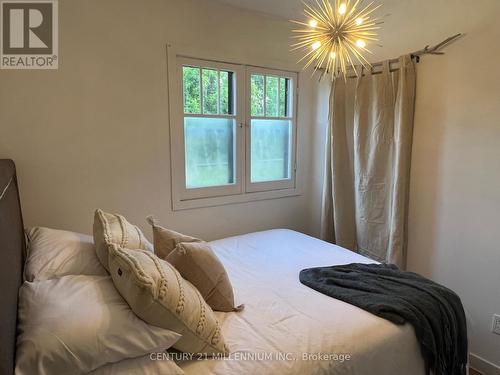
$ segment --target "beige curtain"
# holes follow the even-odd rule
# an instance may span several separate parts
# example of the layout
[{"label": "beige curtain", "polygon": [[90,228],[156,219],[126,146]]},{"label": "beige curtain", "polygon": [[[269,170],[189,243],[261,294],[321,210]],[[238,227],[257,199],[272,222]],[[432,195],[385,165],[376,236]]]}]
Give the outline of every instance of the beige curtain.
[{"label": "beige curtain", "polygon": [[396,264],[404,269],[406,260],[407,213],[415,95],[415,68],[410,56],[402,56],[399,60],[399,69],[391,73],[389,61],[383,64],[382,72],[377,74],[362,69],[359,78],[347,79],[340,78],[333,81],[330,98],[329,123],[326,150],[326,167],[324,184],[321,235],[324,239],[377,260]]}]

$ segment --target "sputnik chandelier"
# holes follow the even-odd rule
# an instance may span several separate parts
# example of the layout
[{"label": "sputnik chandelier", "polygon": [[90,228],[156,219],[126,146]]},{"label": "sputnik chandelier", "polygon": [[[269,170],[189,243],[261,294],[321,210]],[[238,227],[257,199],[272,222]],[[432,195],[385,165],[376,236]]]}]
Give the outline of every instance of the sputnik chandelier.
[{"label": "sputnik chandelier", "polygon": [[[292,50],[302,50],[305,54],[298,62],[306,61],[304,69],[315,63],[314,71],[322,68],[325,74],[331,74],[332,80],[342,74],[346,78],[348,69],[360,64],[367,68],[371,66],[364,53],[372,53],[368,50],[367,45],[378,40],[376,31],[380,28],[381,20],[373,17],[373,12],[382,5],[375,6],[373,2],[363,6],[363,0],[316,0],[316,7],[304,3],[304,12],[308,22],[291,21],[304,27],[300,29],[293,30],[297,43],[292,44]],[[353,73],[357,74],[356,68]]]}]

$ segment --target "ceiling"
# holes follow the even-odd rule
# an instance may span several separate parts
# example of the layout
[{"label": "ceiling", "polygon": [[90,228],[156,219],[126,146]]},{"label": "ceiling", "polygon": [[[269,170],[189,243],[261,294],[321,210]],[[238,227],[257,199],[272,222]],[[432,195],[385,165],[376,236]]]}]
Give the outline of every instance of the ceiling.
[{"label": "ceiling", "polygon": [[288,19],[301,18],[303,7],[302,0],[218,0],[221,2],[226,3],[241,8],[259,12],[278,17]]},{"label": "ceiling", "polygon": [[[372,48],[373,53],[372,61],[392,57],[420,49],[429,44],[433,45],[456,33],[467,33],[479,27],[482,22],[492,22],[500,12],[500,0],[375,0],[375,4],[381,2],[382,6],[378,16],[384,16],[384,23],[380,32],[380,39],[382,48],[376,47]],[[265,14],[286,20],[295,19],[304,19],[302,0],[216,0],[225,4],[248,10]],[[309,3],[315,3],[315,0],[304,0]]]}]

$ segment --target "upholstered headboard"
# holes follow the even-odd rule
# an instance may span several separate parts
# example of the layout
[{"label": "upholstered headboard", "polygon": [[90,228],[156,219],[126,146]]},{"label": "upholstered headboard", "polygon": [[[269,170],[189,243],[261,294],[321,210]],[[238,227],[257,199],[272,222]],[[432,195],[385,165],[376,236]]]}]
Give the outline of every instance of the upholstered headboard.
[{"label": "upholstered headboard", "polygon": [[0,336],[1,340],[0,349],[0,375],[12,375],[14,371],[18,298],[18,291],[22,281],[25,247],[25,239],[15,166],[12,160],[0,159],[0,254],[1,258],[0,265]]}]

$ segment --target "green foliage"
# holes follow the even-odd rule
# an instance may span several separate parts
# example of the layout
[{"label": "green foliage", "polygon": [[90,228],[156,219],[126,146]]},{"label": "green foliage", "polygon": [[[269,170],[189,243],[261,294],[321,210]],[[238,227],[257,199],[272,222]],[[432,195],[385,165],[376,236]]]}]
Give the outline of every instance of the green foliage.
[{"label": "green foliage", "polygon": [[223,114],[229,114],[229,74],[231,73],[224,71],[220,71],[220,113]]},{"label": "green foliage", "polygon": [[200,78],[200,68],[184,66],[183,71],[184,110],[184,113],[195,114],[229,114],[230,104],[230,95],[229,85],[231,84],[230,79],[233,73],[225,71],[220,71],[209,69],[201,69],[201,74],[203,86],[203,111],[202,113],[200,91],[201,91]]},{"label": "green foliage", "polygon": [[[282,117],[288,116],[285,110],[285,103],[287,98],[288,78],[270,76],[266,76],[265,83],[265,90],[266,112],[264,115],[264,75],[251,75],[251,116]],[[278,104],[279,106],[279,114],[278,111]]]},{"label": "green foliage", "polygon": [[264,116],[264,76],[260,75],[251,75],[251,116]]},{"label": "green foliage", "polygon": [[203,114],[218,114],[217,101],[218,103],[218,73],[216,70],[202,69],[203,89]]},{"label": "green foliage", "polygon": [[184,113],[200,113],[201,109],[200,88],[200,72],[199,68],[196,68],[184,66],[183,69],[184,103]]},{"label": "green foliage", "polygon": [[278,109],[279,77],[266,76],[266,116],[271,117],[278,117]]}]

